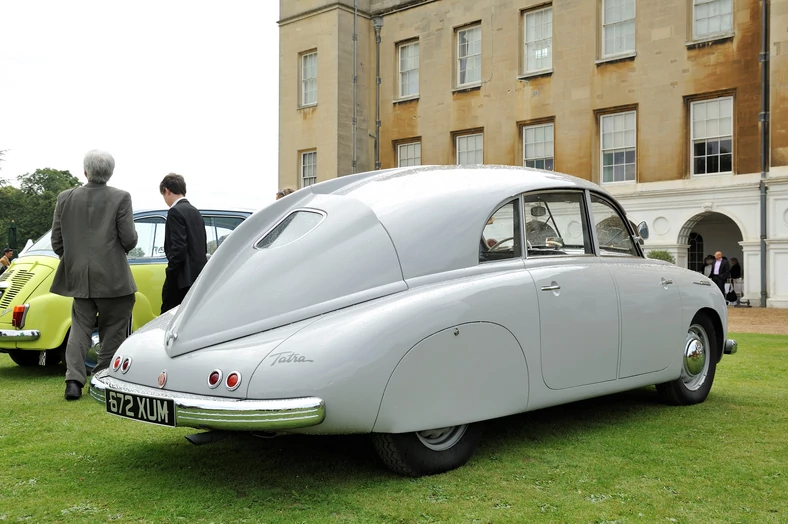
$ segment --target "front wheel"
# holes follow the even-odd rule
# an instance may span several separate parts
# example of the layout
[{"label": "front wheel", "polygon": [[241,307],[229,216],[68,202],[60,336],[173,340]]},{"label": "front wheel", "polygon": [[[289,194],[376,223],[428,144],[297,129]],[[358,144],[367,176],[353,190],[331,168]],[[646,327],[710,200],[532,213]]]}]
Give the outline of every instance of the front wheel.
[{"label": "front wheel", "polygon": [[718,345],[717,334],[708,316],[702,314],[695,317],[688,330],[682,356],[682,368],[680,377],[673,381],[656,385],[657,391],[664,402],[674,405],[689,405],[703,402],[708,397],[715,376],[717,359]]},{"label": "front wheel", "polygon": [[459,467],[466,463],[473,454],[482,434],[482,423],[474,423],[409,433],[393,434],[373,434],[373,443],[378,454],[387,467],[401,475],[417,477],[445,472]]}]

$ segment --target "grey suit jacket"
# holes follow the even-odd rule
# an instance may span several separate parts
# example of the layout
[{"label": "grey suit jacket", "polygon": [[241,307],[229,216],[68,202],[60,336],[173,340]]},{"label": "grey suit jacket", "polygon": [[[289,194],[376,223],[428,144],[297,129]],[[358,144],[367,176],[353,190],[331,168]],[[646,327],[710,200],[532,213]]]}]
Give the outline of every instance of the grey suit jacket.
[{"label": "grey suit jacket", "polygon": [[78,298],[110,298],[128,295],[137,291],[126,255],[137,243],[137,235],[134,224],[131,198],[129,193],[106,185],[90,182],[84,186],[64,191],[58,195],[53,221],[51,243],[60,260],[50,291],[56,294]]}]

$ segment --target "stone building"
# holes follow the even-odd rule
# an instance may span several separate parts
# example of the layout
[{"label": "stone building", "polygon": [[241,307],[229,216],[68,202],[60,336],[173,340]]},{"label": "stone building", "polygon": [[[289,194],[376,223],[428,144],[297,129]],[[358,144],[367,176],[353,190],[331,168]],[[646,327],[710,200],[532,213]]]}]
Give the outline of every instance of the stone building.
[{"label": "stone building", "polygon": [[[758,306],[761,301],[761,209],[766,213],[766,293],[768,306],[788,307],[788,201],[788,0],[768,0],[769,118],[766,167],[761,167],[762,74],[762,1],[756,0],[289,0],[280,0],[280,33],[279,186],[299,187],[355,172],[406,165],[472,163],[526,165],[573,174],[601,184],[624,204],[633,222],[646,221],[652,231],[646,249],[666,249],[675,255],[678,264],[701,271],[704,256],[718,250],[743,263],[745,296]],[[765,205],[761,200],[761,179],[766,190]]]}]

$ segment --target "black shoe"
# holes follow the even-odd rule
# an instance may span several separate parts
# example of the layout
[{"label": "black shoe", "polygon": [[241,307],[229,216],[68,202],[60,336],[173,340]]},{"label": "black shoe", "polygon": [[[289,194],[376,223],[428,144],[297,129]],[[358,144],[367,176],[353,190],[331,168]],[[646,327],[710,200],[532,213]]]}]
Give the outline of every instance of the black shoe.
[{"label": "black shoe", "polygon": [[65,399],[69,401],[79,399],[82,395],[82,386],[79,382],[72,380],[66,380]]}]

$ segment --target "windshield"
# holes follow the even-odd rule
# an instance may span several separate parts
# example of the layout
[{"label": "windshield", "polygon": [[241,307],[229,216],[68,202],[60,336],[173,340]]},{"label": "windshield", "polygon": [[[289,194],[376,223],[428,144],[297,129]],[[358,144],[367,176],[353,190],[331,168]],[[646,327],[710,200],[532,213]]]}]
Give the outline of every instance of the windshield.
[{"label": "windshield", "polygon": [[20,256],[35,255],[42,255],[57,256],[54,252],[51,243],[51,229],[35,242],[28,250],[23,253],[20,253]]}]

